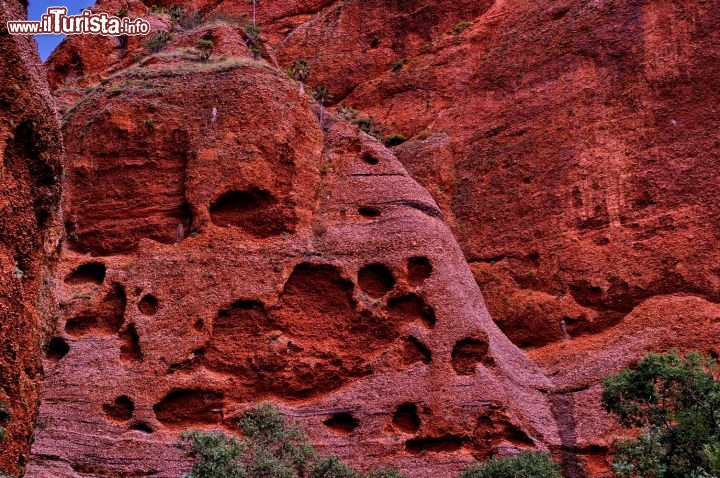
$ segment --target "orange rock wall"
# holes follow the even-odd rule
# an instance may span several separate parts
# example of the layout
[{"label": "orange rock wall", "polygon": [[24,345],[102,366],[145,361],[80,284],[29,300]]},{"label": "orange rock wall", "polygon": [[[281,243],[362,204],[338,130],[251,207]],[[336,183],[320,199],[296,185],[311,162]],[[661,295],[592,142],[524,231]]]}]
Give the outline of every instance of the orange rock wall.
[{"label": "orange rock wall", "polygon": [[42,390],[42,347],[44,338],[53,325],[54,299],[52,289],[52,268],[59,251],[59,243],[62,233],[58,220],[62,146],[58,123],[51,105],[50,95],[34,44],[30,38],[9,36],[4,30],[6,21],[24,19],[25,12],[19,2],[9,1],[0,5],[0,110],[0,399],[3,405],[1,425],[6,431],[0,441],[0,471],[16,474],[22,471],[27,463]]},{"label": "orange rock wall", "polygon": [[[717,186],[718,2],[621,1],[278,1],[264,0],[257,9],[264,47],[263,60],[253,62],[238,24],[219,20],[177,33],[164,51],[149,57],[140,38],[123,47],[110,38],[71,37],[48,60],[48,77],[66,118],[64,130],[70,153],[64,208],[68,238],[57,281],[63,305],[57,341],[71,347],[46,385],[63,398],[43,406],[50,424],[36,444],[36,473],[113,473],[183,468],[168,446],[178,429],[191,425],[218,426],[254,400],[270,398],[304,420],[320,447],[347,457],[370,456],[373,463],[399,466],[413,476],[452,476],[470,460],[518,446],[549,447],[564,463],[567,476],[607,476],[607,449],[618,428],[599,408],[599,380],[652,350],[697,349],[718,356]],[[305,92],[324,84],[332,91],[326,132],[319,126],[317,105],[281,72],[303,57],[312,69]],[[184,2],[209,19],[249,19],[249,2]],[[95,443],[62,438],[71,417],[83,417],[76,433],[95,426],[112,458],[93,458]],[[389,151],[339,117],[370,119],[378,135],[402,134],[409,140]],[[147,16],[159,28],[170,28],[168,15],[149,14],[143,2],[111,0],[96,8]],[[216,46],[209,63],[198,62],[192,47],[199,38],[211,38]],[[505,382],[498,396],[492,395],[488,380]],[[164,450],[150,459],[138,443]],[[88,401],[88,388],[106,390]],[[119,389],[107,376],[123,376]],[[82,402],[70,414],[64,406]]]}]

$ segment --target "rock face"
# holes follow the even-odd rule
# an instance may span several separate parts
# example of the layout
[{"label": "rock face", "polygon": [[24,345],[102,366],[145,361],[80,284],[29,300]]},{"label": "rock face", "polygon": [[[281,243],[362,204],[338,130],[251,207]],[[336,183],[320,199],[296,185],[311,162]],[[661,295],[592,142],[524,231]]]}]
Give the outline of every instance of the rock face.
[{"label": "rock face", "polygon": [[46,392],[29,475],[34,477],[81,476],[178,476],[189,465],[173,445],[180,430],[196,427],[233,429],[234,418],[254,402],[270,400],[304,423],[321,451],[336,453],[360,468],[376,465],[395,466],[415,477],[452,477],[475,459],[517,448],[556,448],[561,442],[545,391],[552,386],[532,362],[500,332],[487,313],[478,286],[434,199],[413,180],[389,150],[345,120],[328,116],[322,130],[316,104],[280,71],[263,61],[239,56],[200,62],[158,56],[143,67],[127,69],[86,95],[68,116],[64,127],[68,156],[64,210],[68,238],[56,277],[60,312],[57,325],[64,354],[46,360]]},{"label": "rock face", "polygon": [[[64,206],[68,238],[57,281],[63,307],[57,326],[70,352],[47,373],[46,429],[38,431],[33,470],[39,476],[111,475],[137,470],[173,473],[184,466],[169,444],[183,426],[225,426],[250,402],[269,398],[306,423],[320,446],[346,457],[371,456],[373,464],[392,463],[414,476],[451,476],[469,460],[512,446],[548,446],[564,457],[567,477],[607,474],[607,448],[618,426],[599,409],[599,379],[651,351],[674,347],[718,354],[718,171],[718,2],[580,0],[516,1],[263,1],[257,10],[265,59],[253,62],[240,25],[250,17],[250,2],[178,2],[210,22],[177,32],[164,51],[148,56],[141,39],[70,37],[49,60],[48,77],[66,114],[65,135],[71,155]],[[311,70],[306,90],[326,85],[333,93],[326,132],[321,129],[309,98],[278,72],[305,58]],[[169,15],[148,13],[147,4],[112,0],[96,8],[147,16],[157,28],[169,28]],[[380,135],[401,134],[409,140],[389,151],[339,117]],[[200,37],[216,44],[210,63],[198,62],[192,47]],[[479,285],[500,333],[489,318],[475,283]],[[551,382],[515,346],[526,349]],[[98,438],[108,454],[96,455]],[[536,390],[554,390],[548,400]]]},{"label": "rock face", "polygon": [[59,125],[51,106],[50,95],[34,44],[30,38],[9,36],[5,30],[6,21],[24,19],[25,13],[19,2],[10,1],[0,4],[0,69],[3,73],[0,88],[0,401],[0,424],[6,431],[1,439],[0,471],[16,474],[23,470],[27,461],[42,388],[42,346],[45,335],[52,326],[50,317],[54,310],[51,286],[52,265],[57,255],[61,230],[57,226],[61,170],[61,146]]}]

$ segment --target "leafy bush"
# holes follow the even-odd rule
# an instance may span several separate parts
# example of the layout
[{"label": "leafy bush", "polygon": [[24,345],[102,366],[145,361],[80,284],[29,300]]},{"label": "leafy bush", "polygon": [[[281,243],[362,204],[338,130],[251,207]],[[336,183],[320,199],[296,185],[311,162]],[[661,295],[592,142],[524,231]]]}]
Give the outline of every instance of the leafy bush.
[{"label": "leafy bush", "polygon": [[462,21],[455,25],[454,29],[455,33],[459,35],[460,34],[467,29],[470,25],[470,23],[466,21]]},{"label": "leafy bush", "polygon": [[331,100],[333,96],[328,87],[321,85],[312,93],[313,97],[320,103],[323,104],[327,101]]},{"label": "leafy bush", "polygon": [[383,142],[386,146],[390,147],[399,145],[407,141],[407,139],[404,135],[400,134],[391,134],[383,137]]},{"label": "leafy bush", "polygon": [[329,456],[331,457],[324,458],[318,461],[313,467],[311,474],[311,478],[361,478],[360,475],[348,466],[340,461],[336,456]]},{"label": "leafy bush", "polygon": [[396,72],[401,70],[404,66],[406,64],[406,60],[404,59],[399,59],[394,62],[392,67],[392,71]]},{"label": "leafy bush", "polygon": [[196,47],[200,52],[200,59],[203,61],[207,61],[209,58],[214,47],[214,43],[211,39],[199,38],[196,43]]},{"label": "leafy bush", "polygon": [[236,437],[219,432],[203,432],[194,430],[182,434],[179,443],[179,447],[186,451],[188,456],[197,460],[187,478],[231,478],[247,476],[247,471],[239,460],[244,450],[244,445]]},{"label": "leafy bush", "polygon": [[505,457],[488,461],[481,465],[472,466],[464,471],[459,478],[562,478],[559,467],[556,463],[552,462],[547,454],[538,452],[524,452],[514,456]]},{"label": "leafy bush", "polygon": [[176,25],[185,30],[191,29],[201,24],[202,20],[202,15],[198,12],[189,12],[177,5],[172,5],[167,12],[170,15],[171,19]]},{"label": "leafy bush", "polygon": [[711,372],[714,368],[712,360],[697,353],[689,353],[684,359],[674,352],[666,354],[648,354],[635,367],[623,369],[620,373],[606,377],[603,381],[602,403],[606,411],[616,414],[626,428],[641,427],[641,434],[634,440],[616,442],[617,450],[613,459],[613,469],[619,477],[677,478],[709,476],[718,471],[717,466],[720,462],[720,385],[714,378]]},{"label": "leafy bush", "polygon": [[150,12],[152,13],[159,14],[167,14],[168,12],[168,10],[162,7],[160,7],[156,5],[152,5],[150,8]]},{"label": "leafy bush", "polygon": [[[335,456],[321,458],[317,452],[309,443],[308,437],[297,422],[288,422],[274,406],[264,403],[254,407],[242,415],[238,423],[238,427],[243,436],[242,440],[221,432],[188,431],[182,434],[176,445],[195,461],[188,478],[363,478],[363,476],[342,462]],[[393,469],[371,471],[367,478],[405,478]]]},{"label": "leafy bush", "polygon": [[260,35],[260,31],[259,27],[255,24],[247,24],[243,27],[243,31],[246,39],[246,43],[250,50],[252,54],[254,59],[256,59],[264,54],[264,50],[261,39]]},{"label": "leafy bush", "polygon": [[260,28],[255,24],[250,23],[243,26],[243,31],[247,41],[251,44],[260,44],[260,33],[261,35]]},{"label": "leafy bush", "polygon": [[253,59],[257,60],[258,58],[262,57],[265,51],[262,45],[252,45],[250,48],[250,52],[252,53]]},{"label": "leafy bush", "polygon": [[288,75],[295,80],[299,82],[306,82],[310,75],[310,67],[306,59],[297,59],[292,63],[288,72]]},{"label": "leafy bush", "polygon": [[146,46],[151,52],[156,53],[160,51],[165,48],[168,43],[172,40],[172,36],[169,32],[162,30],[155,30],[150,36],[146,44]]},{"label": "leafy bush", "polygon": [[376,129],[375,124],[372,118],[359,117],[355,117],[350,120],[351,123],[357,125],[360,129],[366,133],[379,139],[380,135]]}]

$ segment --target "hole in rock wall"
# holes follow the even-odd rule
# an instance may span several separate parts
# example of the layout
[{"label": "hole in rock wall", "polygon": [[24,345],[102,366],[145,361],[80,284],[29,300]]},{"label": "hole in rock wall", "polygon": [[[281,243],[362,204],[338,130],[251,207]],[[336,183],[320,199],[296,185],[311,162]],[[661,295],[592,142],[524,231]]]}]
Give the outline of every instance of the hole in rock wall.
[{"label": "hole in rock wall", "polygon": [[256,238],[265,238],[279,235],[284,232],[293,232],[295,219],[292,211],[284,212],[281,204],[268,192],[257,188],[246,191],[229,191],[220,196],[210,209],[211,220],[216,225],[222,227],[238,227]]},{"label": "hole in rock wall", "polygon": [[499,444],[509,442],[520,447],[534,446],[533,441],[516,421],[508,408],[499,404],[491,404],[484,407],[478,419],[472,434],[472,443],[473,455],[477,459],[484,460],[490,458],[491,453]]},{"label": "hole in rock wall", "polygon": [[392,289],[395,284],[395,279],[392,273],[388,267],[382,264],[373,263],[363,266],[358,273],[358,284],[363,291],[369,296],[373,298],[379,298],[383,296]]},{"label": "hole in rock wall", "polygon": [[153,407],[157,419],[165,426],[183,428],[187,426],[202,424],[218,424],[222,422],[223,416],[223,394],[215,391],[186,389],[172,391]]},{"label": "hole in rock wall", "polygon": [[427,327],[433,327],[436,322],[436,318],[435,313],[432,307],[427,306],[422,298],[415,294],[407,294],[402,296],[393,298],[388,301],[387,311],[394,320],[401,320],[404,322],[409,322],[418,321]]},{"label": "hole in rock wall", "polygon": [[119,334],[120,350],[120,356],[122,361],[142,361],[142,354],[140,346],[139,336],[137,332],[134,324],[130,324],[124,331]]},{"label": "hole in rock wall", "polygon": [[48,343],[46,347],[46,358],[52,362],[55,363],[61,360],[69,352],[70,348],[69,344],[61,337],[53,337]]},{"label": "hole in rock wall", "polygon": [[97,318],[90,316],[76,316],[66,321],[65,330],[66,333],[74,337],[80,337],[96,330],[97,326]]},{"label": "hole in rock wall", "polygon": [[111,419],[122,422],[129,420],[132,416],[135,407],[133,401],[127,396],[123,395],[116,398],[112,404],[103,404],[102,408]]},{"label": "hole in rock wall", "polygon": [[366,206],[368,207],[360,207],[358,210],[358,214],[366,218],[375,218],[380,216],[381,212],[378,208],[372,207]]},{"label": "hole in rock wall", "polygon": [[104,281],[106,273],[106,267],[103,263],[97,262],[90,262],[81,265],[65,277],[65,283],[72,285],[76,285],[90,283],[101,285]]},{"label": "hole in rock wall", "polygon": [[567,15],[568,12],[569,14],[570,9],[569,7],[565,7],[554,11],[551,16],[552,19],[556,21],[561,19]]},{"label": "hole in rock wall", "polygon": [[432,356],[431,352],[425,344],[415,337],[410,336],[406,342],[403,357],[403,361],[405,365],[410,365],[419,361],[425,364],[429,364],[432,360]]},{"label": "hole in rock wall", "polygon": [[476,335],[462,339],[455,344],[452,351],[452,364],[455,371],[460,375],[471,375],[475,373],[475,369],[477,364],[491,365],[495,362],[489,352],[489,346],[487,338],[477,334]]},{"label": "hole in rock wall", "polygon": [[138,423],[136,423],[131,426],[131,429],[134,430],[139,431],[143,433],[150,434],[154,431],[151,426],[146,423],[142,422]]},{"label": "hole in rock wall", "polygon": [[143,296],[138,305],[138,309],[142,314],[147,316],[151,316],[156,314],[158,309],[158,301],[156,297],[150,294],[146,294],[148,295]]},{"label": "hole in rock wall", "polygon": [[355,430],[361,423],[349,412],[340,412],[334,414],[323,422],[330,429],[341,434],[348,434]]},{"label": "hole in rock wall", "polygon": [[376,165],[379,163],[379,159],[374,156],[370,154],[365,154],[363,157],[363,161],[371,165]]},{"label": "hole in rock wall", "polygon": [[124,289],[120,284],[114,284],[112,289],[105,297],[99,305],[97,310],[90,313],[85,313],[67,320],[65,326],[65,330],[70,336],[78,337],[89,334],[98,335],[112,335],[117,334],[124,321],[124,313],[126,305],[126,297]]},{"label": "hole in rock wall", "polygon": [[393,416],[392,422],[395,427],[404,432],[409,433],[415,433],[419,429],[421,422],[420,418],[418,414],[417,405],[413,403],[406,403],[398,406]]},{"label": "hole in rock wall", "polygon": [[430,277],[433,271],[433,267],[427,257],[412,257],[408,259],[408,281],[411,286],[420,286],[424,281]]},{"label": "hole in rock wall", "polygon": [[[373,373],[372,362],[379,354],[400,337],[405,324],[402,319],[394,320],[357,310],[353,297],[354,284],[343,277],[338,268],[328,264],[301,263],[297,265],[285,284],[277,306],[267,310],[261,302],[240,300],[219,312],[212,325],[212,334],[205,354],[198,358],[198,364],[215,371],[234,375],[243,388],[237,392],[257,398],[269,394],[293,399],[315,397],[333,390],[354,379]],[[424,352],[415,352],[417,361],[425,359]]]},{"label": "hole in rock wall", "polygon": [[453,435],[445,435],[440,437],[432,437],[412,439],[407,441],[405,447],[408,452],[412,454],[418,454],[430,452],[434,453],[441,452],[451,452],[459,450],[462,446],[462,439]]}]

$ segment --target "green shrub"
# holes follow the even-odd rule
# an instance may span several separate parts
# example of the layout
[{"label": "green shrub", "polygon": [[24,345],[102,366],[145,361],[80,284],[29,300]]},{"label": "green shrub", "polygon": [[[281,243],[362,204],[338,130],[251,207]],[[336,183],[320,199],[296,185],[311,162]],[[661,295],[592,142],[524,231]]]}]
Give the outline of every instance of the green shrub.
[{"label": "green shrub", "polygon": [[394,62],[392,67],[392,71],[396,72],[402,69],[406,63],[406,60],[404,59],[399,59]]},{"label": "green shrub", "polygon": [[255,24],[250,23],[243,26],[243,31],[247,41],[251,44],[260,44],[260,38],[261,32],[259,27]]},{"label": "green shrub", "polygon": [[713,476],[720,461],[720,386],[711,373],[715,365],[710,358],[694,352],[683,358],[674,352],[666,354],[647,354],[635,367],[623,369],[620,373],[606,377],[603,381],[602,403],[605,410],[618,416],[622,425],[628,428],[641,427],[641,432],[635,440],[617,442],[613,463],[613,469],[618,477],[667,478]]},{"label": "green shrub", "polygon": [[182,435],[177,445],[196,461],[189,477],[195,478],[293,478],[307,476],[313,464],[317,459],[317,453],[309,444],[307,436],[297,423],[288,423],[282,415],[270,404],[261,404],[244,413],[238,422],[238,427],[245,438],[239,439],[215,432],[192,431]]},{"label": "green shrub", "polygon": [[455,33],[459,35],[460,34],[467,29],[470,25],[470,23],[466,21],[462,21],[455,25],[454,29]]},{"label": "green shrub", "polygon": [[170,16],[174,24],[185,30],[191,29],[201,24],[202,20],[202,15],[198,12],[189,12],[177,5],[174,5],[169,8],[167,12]]},{"label": "green shrub", "polygon": [[185,451],[187,456],[194,459],[194,464],[188,478],[406,478],[395,470],[391,469],[374,470],[365,476],[352,469],[335,456],[321,458],[317,452],[309,443],[309,439],[298,423],[287,421],[274,406],[264,402],[244,413],[238,421],[238,427],[243,436],[242,440],[221,432],[188,431],[182,434],[177,444],[179,448]]},{"label": "green shrub", "polygon": [[250,48],[251,54],[252,52],[253,59],[257,60],[258,58],[262,57],[265,51],[262,45],[258,44],[259,45],[252,45]]},{"label": "green shrub", "polygon": [[152,13],[159,14],[167,14],[168,12],[168,10],[162,7],[160,7],[156,5],[152,5],[150,8],[150,12]]},{"label": "green shrub", "polygon": [[187,456],[195,459],[195,463],[187,478],[233,478],[247,476],[246,471],[240,460],[244,448],[242,443],[236,438],[221,432],[203,432],[194,430],[182,434],[178,443],[179,447],[186,451]]},{"label": "green shrub", "polygon": [[196,47],[200,52],[200,59],[203,61],[207,61],[209,58],[214,48],[214,43],[211,39],[199,38],[196,43]]},{"label": "green shrub", "polygon": [[310,477],[313,478],[361,478],[360,475],[348,466],[340,461],[335,455],[321,459],[313,466]]},{"label": "green shrub", "polygon": [[333,96],[331,92],[328,87],[322,85],[312,92],[312,96],[320,103],[323,104],[327,101],[331,100]]},{"label": "green shrub", "polygon": [[356,125],[364,132],[373,136],[378,137],[378,132],[376,131],[374,121],[370,118],[359,117],[351,119],[351,123]]},{"label": "green shrub", "polygon": [[162,30],[155,30],[150,36],[150,37],[146,43],[146,46],[151,52],[156,53],[164,49],[168,43],[172,40],[172,36],[169,32]]},{"label": "green shrub", "polygon": [[294,469],[299,470],[305,470],[309,462],[315,459],[317,453],[309,444],[309,439],[297,422],[288,423],[275,407],[267,403],[263,403],[253,408],[244,414],[238,422],[238,427],[245,437],[251,450],[261,450],[265,453],[269,453],[280,458]]},{"label": "green shrub", "polygon": [[399,145],[407,141],[407,139],[404,135],[400,134],[391,134],[383,137],[383,142],[386,146],[390,147]]},{"label": "green shrub", "polygon": [[310,67],[306,59],[296,59],[291,65],[288,71],[288,75],[295,80],[299,82],[306,82],[310,75]]},{"label": "green shrub", "polygon": [[538,452],[524,452],[517,455],[490,460],[481,465],[472,466],[464,471],[459,478],[562,478],[560,471],[559,466],[552,461],[547,454]]}]

